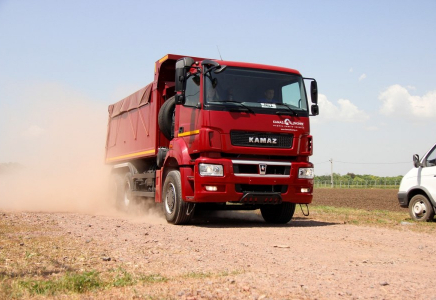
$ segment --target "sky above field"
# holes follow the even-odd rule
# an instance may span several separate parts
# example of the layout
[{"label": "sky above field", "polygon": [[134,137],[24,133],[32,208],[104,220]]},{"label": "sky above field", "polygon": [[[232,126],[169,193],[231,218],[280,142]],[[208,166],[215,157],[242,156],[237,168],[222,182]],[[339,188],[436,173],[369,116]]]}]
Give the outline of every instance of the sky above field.
[{"label": "sky above field", "polygon": [[56,1],[0,0],[0,163],[15,162],[29,164],[45,157],[53,159],[60,165],[65,159],[75,160],[92,152],[97,162],[102,164],[107,120],[107,106],[136,91],[152,81],[155,62],[168,53],[200,57],[219,58],[218,47],[223,59],[274,65],[297,69],[306,77],[316,78],[318,82],[320,115],[311,118],[311,131],[314,137],[314,154],[311,158],[317,175],[340,173],[371,174],[381,176],[404,175],[412,166],[412,154],[423,155],[436,141],[436,1],[222,1]]}]

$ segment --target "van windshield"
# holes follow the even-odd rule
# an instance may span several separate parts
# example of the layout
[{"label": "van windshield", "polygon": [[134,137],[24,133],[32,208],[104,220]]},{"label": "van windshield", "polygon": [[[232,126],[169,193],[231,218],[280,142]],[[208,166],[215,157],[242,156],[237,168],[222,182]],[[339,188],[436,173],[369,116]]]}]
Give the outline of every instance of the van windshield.
[{"label": "van windshield", "polygon": [[294,74],[252,69],[228,67],[225,71],[217,74],[210,72],[204,77],[205,83],[204,103],[206,108],[213,109],[219,105],[234,104],[238,102],[260,112],[271,111],[271,113],[275,113],[279,110],[287,111],[291,110],[300,116],[308,113],[307,107],[308,107],[303,80],[301,76]]}]

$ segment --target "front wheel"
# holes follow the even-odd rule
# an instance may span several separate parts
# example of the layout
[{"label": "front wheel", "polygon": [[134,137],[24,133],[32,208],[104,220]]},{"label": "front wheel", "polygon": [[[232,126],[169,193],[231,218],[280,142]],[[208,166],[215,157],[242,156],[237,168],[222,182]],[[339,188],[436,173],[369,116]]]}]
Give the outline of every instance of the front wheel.
[{"label": "front wheel", "polygon": [[189,204],[182,199],[181,186],[181,177],[179,171],[175,170],[168,173],[163,188],[163,193],[162,193],[165,216],[168,223],[177,225],[182,224],[186,224],[190,221],[192,214],[188,212]]},{"label": "front wheel", "polygon": [[283,203],[275,205],[264,205],[260,208],[262,216],[265,221],[265,222],[275,224],[285,224],[289,222],[292,218],[295,210],[295,203],[283,202]]},{"label": "front wheel", "polygon": [[416,221],[422,221],[426,222],[430,221],[434,218],[435,214],[433,207],[428,198],[423,195],[420,194],[413,196],[409,204],[409,213],[412,219]]}]

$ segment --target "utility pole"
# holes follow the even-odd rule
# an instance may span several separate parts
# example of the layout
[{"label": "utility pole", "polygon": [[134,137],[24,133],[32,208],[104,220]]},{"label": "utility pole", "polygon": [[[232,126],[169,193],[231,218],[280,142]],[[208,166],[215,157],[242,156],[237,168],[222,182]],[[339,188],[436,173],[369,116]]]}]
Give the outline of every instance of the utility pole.
[{"label": "utility pole", "polygon": [[335,187],[334,186],[333,175],[333,160],[332,158],[330,159],[331,165],[331,188]]}]

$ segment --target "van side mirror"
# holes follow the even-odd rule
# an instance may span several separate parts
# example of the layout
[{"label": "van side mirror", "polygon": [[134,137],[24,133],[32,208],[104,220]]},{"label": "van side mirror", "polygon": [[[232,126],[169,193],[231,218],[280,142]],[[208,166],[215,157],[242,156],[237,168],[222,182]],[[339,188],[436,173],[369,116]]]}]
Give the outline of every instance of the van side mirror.
[{"label": "van side mirror", "polygon": [[419,158],[419,155],[418,154],[414,154],[413,157],[413,159],[414,167],[417,168],[421,166]]}]

